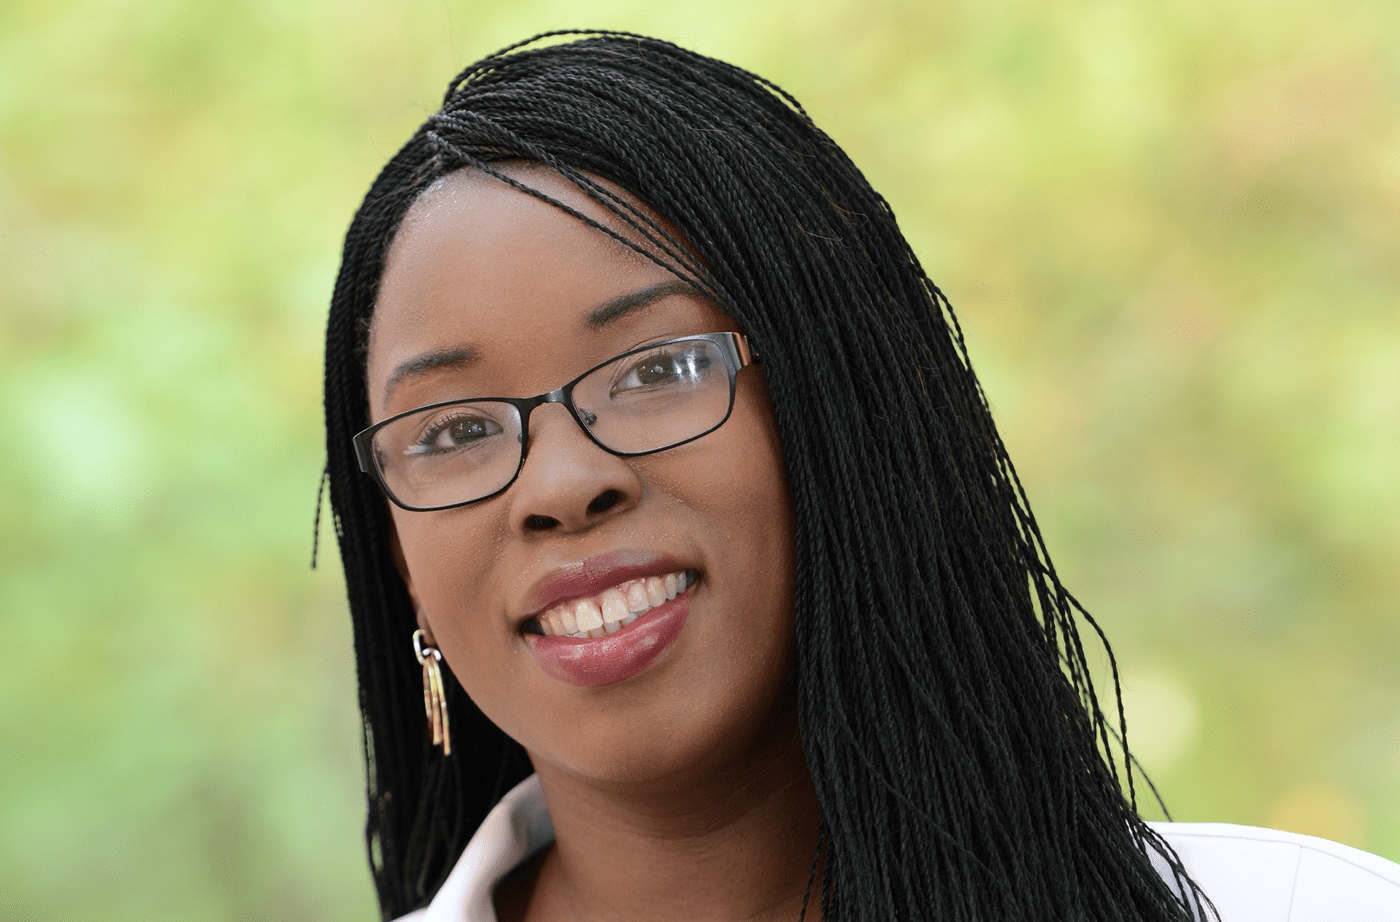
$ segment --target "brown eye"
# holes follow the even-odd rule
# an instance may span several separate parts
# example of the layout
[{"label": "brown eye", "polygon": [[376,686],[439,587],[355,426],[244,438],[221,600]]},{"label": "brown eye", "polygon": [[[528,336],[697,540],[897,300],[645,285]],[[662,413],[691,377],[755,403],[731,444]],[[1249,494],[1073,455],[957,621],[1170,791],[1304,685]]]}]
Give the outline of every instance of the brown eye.
[{"label": "brown eye", "polygon": [[669,363],[657,362],[652,362],[639,367],[633,372],[639,382],[643,386],[657,383],[674,376]]},{"label": "brown eye", "polygon": [[613,396],[628,392],[675,385],[695,385],[703,378],[713,361],[704,348],[685,348],[674,352],[648,355],[632,365],[614,384],[611,390]]},{"label": "brown eye", "polygon": [[431,454],[448,452],[471,447],[504,431],[500,424],[488,416],[476,414],[462,414],[435,423],[426,427],[414,446],[409,451],[414,454]]}]

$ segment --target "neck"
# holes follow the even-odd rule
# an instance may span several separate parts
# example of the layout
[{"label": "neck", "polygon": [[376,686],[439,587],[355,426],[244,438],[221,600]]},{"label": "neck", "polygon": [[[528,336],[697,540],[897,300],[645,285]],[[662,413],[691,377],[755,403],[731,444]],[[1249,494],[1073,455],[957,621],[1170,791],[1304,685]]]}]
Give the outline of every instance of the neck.
[{"label": "neck", "polygon": [[[497,908],[502,922],[513,920],[697,920],[798,920],[818,843],[819,808],[794,720],[772,738],[780,743],[724,760],[723,771],[712,765],[664,778],[624,784],[577,778],[541,762],[536,764],[556,833],[556,843],[497,889]],[[819,919],[816,885],[805,918]]]}]

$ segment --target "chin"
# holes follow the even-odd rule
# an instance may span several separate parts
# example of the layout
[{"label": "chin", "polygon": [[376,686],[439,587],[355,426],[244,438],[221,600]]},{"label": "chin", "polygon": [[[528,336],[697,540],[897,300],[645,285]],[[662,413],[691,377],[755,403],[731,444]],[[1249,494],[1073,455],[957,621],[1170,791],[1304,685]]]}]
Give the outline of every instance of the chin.
[{"label": "chin", "polygon": [[712,783],[717,773],[730,775],[736,766],[757,758],[771,758],[772,740],[787,735],[796,742],[798,727],[795,695],[789,681],[770,688],[739,688],[724,679],[714,682],[689,681],[677,675],[673,693],[658,695],[657,687],[614,688],[615,694],[549,733],[542,746],[522,740],[538,772],[559,772],[594,786],[658,795]]}]

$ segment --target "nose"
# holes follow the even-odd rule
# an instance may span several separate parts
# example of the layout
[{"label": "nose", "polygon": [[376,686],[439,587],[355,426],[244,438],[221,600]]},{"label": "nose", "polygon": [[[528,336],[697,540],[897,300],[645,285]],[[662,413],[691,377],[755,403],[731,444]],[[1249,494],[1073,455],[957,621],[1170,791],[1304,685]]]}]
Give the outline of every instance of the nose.
[{"label": "nose", "polygon": [[642,481],[631,463],[596,446],[572,419],[566,408],[558,404],[543,404],[531,413],[525,462],[513,487],[505,494],[511,501],[510,518],[513,532],[526,538],[543,533],[567,534],[583,531],[636,505],[642,494]]}]

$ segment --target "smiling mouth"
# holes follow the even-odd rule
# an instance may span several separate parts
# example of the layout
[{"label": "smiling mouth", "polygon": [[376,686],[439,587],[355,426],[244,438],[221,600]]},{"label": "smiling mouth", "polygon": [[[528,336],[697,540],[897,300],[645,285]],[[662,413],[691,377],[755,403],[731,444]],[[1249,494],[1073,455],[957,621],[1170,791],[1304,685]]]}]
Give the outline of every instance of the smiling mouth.
[{"label": "smiling mouth", "polygon": [[565,637],[580,639],[605,637],[629,625],[655,608],[693,587],[698,579],[698,571],[688,570],[628,580],[593,596],[586,596],[556,605],[524,623],[522,630],[528,634]]}]

